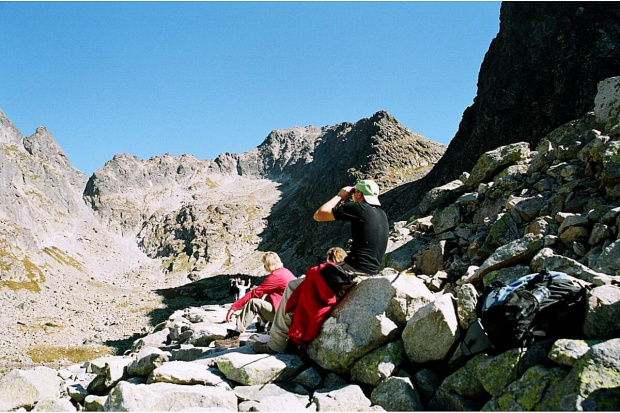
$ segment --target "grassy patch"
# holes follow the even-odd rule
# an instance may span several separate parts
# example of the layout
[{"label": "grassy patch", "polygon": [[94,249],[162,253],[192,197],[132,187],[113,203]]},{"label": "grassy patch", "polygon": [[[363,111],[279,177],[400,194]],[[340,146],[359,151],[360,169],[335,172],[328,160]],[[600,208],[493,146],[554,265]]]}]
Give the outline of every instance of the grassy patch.
[{"label": "grassy patch", "polygon": [[114,349],[104,346],[93,345],[89,346],[64,346],[42,345],[38,345],[28,348],[27,353],[34,363],[45,363],[63,361],[77,363],[91,360],[108,355],[114,355],[117,353]]},{"label": "grassy patch", "polygon": [[65,265],[71,266],[83,273],[87,273],[87,271],[83,265],[60,249],[55,246],[51,248],[44,248],[43,252],[51,257],[58,262]]},{"label": "grassy patch", "polygon": [[7,287],[12,290],[25,289],[32,292],[39,292],[40,288],[39,283],[45,282],[45,277],[43,271],[27,257],[21,259],[10,251],[9,249],[0,245],[0,271],[8,273],[15,271],[19,274],[24,273],[27,279],[18,281],[10,280],[0,281],[0,287]]}]

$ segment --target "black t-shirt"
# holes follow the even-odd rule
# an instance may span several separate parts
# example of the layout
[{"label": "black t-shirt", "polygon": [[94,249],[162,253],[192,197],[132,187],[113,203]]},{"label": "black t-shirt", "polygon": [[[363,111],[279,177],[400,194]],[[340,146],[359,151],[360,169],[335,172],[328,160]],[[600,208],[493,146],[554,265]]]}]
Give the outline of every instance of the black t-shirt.
[{"label": "black t-shirt", "polygon": [[351,221],[351,230],[352,242],[350,254],[345,258],[345,262],[352,266],[359,271],[371,274],[376,274],[378,270],[387,247],[389,227],[387,217],[385,213],[381,208],[369,204],[365,202],[348,202],[340,204],[333,209],[333,214],[336,220]]}]

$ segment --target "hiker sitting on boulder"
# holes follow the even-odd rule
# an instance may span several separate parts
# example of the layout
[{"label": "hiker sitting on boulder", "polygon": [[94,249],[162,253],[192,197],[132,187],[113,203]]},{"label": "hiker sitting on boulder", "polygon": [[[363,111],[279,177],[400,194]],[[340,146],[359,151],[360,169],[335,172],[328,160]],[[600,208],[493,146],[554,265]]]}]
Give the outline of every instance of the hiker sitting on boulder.
[{"label": "hiker sitting on boulder", "polygon": [[[319,222],[338,221],[351,221],[351,248],[342,268],[354,277],[360,275],[376,276],[387,247],[389,231],[389,226],[386,214],[380,207],[379,196],[379,187],[373,180],[361,180],[353,187],[348,186],[341,189],[338,194],[322,205],[314,214],[314,219]],[[350,198],[354,202],[345,202]]]},{"label": "hiker sitting on boulder", "polygon": [[[235,330],[229,329],[227,335],[223,340],[238,341],[240,335],[258,314],[265,322],[272,322],[277,309],[285,289],[288,283],[296,279],[292,272],[285,268],[278,254],[274,252],[267,252],[263,257],[263,262],[265,270],[270,273],[264,281],[232,304],[225,318],[225,322],[231,322],[235,314],[238,313]],[[261,297],[268,295],[266,300]]]},{"label": "hiker sitting on boulder", "polygon": [[308,269],[305,275],[288,283],[288,284],[274,318],[267,342],[256,341],[252,345],[255,352],[271,354],[290,352],[299,348],[305,348],[309,342],[318,336],[320,328],[342,296],[341,291],[345,290],[350,284],[350,276],[342,270],[341,266],[347,255],[343,248],[333,247],[328,250],[326,262]]}]

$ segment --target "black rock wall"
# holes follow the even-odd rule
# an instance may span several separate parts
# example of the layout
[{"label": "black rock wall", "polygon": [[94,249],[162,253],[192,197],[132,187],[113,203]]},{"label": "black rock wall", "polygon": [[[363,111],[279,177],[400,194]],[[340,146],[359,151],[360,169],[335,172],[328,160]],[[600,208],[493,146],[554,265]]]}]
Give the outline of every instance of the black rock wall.
[{"label": "black rock wall", "polygon": [[458,130],[443,157],[425,178],[397,188],[384,195],[383,200],[390,218],[397,220],[407,219],[427,191],[457,178],[464,171],[469,171],[480,155],[499,146],[522,141],[529,142],[533,148],[550,131],[592,109],[598,81],[620,74],[620,2],[503,2],[500,13],[500,31],[492,42],[480,69],[477,95],[472,106],[466,109]]}]

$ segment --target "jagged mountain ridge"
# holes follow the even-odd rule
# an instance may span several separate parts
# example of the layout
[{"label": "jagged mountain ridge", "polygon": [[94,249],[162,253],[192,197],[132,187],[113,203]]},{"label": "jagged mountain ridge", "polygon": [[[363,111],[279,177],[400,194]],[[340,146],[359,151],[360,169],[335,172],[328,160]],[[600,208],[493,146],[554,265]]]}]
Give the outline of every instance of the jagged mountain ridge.
[{"label": "jagged mountain ridge", "polygon": [[486,54],[479,73],[477,94],[472,105],[466,109],[456,134],[443,157],[432,171],[422,179],[397,188],[382,197],[388,213],[394,219],[408,219],[414,213],[412,209],[428,191],[457,178],[463,172],[471,169],[475,161],[481,154],[498,146],[525,141],[534,146],[549,132],[593,108],[598,82],[617,75],[620,64],[620,2],[503,2],[500,11],[500,30]]},{"label": "jagged mountain ridge", "polygon": [[[240,155],[224,154],[213,160],[200,161],[187,154],[177,158],[167,155],[143,161],[128,155],[119,155],[93,174],[86,186],[84,198],[103,222],[111,229],[126,236],[137,235],[141,247],[152,257],[165,257],[171,260],[168,269],[193,272],[197,278],[216,271],[227,272],[252,271],[246,263],[254,251],[276,250],[286,256],[288,265],[303,271],[317,254],[322,256],[329,242],[342,244],[346,241],[330,232],[319,232],[313,227],[312,212],[342,186],[349,185],[364,177],[374,178],[386,190],[404,182],[423,176],[442,155],[444,147],[411,132],[386,112],[378,112],[370,118],[334,126],[297,128],[273,131],[258,147]],[[257,255],[254,269],[261,271]]]}]

